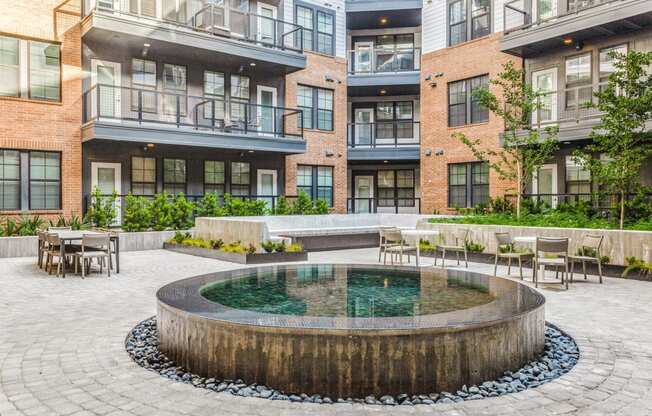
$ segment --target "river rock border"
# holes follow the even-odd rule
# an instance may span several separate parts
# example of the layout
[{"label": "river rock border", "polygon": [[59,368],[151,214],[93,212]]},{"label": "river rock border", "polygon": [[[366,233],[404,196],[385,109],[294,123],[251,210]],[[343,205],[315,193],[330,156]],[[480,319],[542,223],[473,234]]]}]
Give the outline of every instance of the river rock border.
[{"label": "river rock border", "polygon": [[456,392],[445,392],[415,395],[382,396],[378,398],[371,396],[360,398],[334,398],[303,394],[288,394],[260,384],[248,384],[241,380],[219,380],[212,378],[204,378],[186,371],[169,360],[158,348],[158,334],[155,316],[138,324],[128,335],[125,343],[127,352],[138,365],[172,380],[217,392],[227,392],[236,396],[261,398],[265,399],[326,404],[339,403],[360,403],[378,405],[415,405],[419,404],[432,405],[438,403],[450,403],[494,397],[521,391],[539,386],[565,374],[573,368],[579,359],[579,348],[572,338],[549,323],[546,327],[544,352],[538,360],[529,363],[517,371],[507,371],[498,380],[487,381],[479,385],[465,386]]}]

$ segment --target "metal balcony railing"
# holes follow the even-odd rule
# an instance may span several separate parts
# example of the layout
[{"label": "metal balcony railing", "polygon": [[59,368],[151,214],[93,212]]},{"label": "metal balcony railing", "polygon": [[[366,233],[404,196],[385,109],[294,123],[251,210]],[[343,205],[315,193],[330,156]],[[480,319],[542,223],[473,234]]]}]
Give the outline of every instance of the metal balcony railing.
[{"label": "metal balcony railing", "polygon": [[[507,34],[513,31],[530,28],[530,27],[568,15],[575,14],[588,9],[609,3],[624,2],[621,0],[568,0],[566,8],[562,8],[556,0],[511,0],[504,3],[504,32]],[[534,8],[535,2],[537,9]]]},{"label": "metal balcony railing", "polygon": [[418,121],[406,120],[405,121],[398,120],[393,121],[370,123],[348,123],[348,144],[349,148],[390,148],[413,147],[418,146],[420,142],[420,124]]},{"label": "metal balcony railing", "polygon": [[357,197],[353,198],[347,198],[347,205],[348,213],[420,213],[421,205],[421,199],[416,197],[404,198],[405,197],[382,198],[373,197],[369,198],[364,198]]},{"label": "metal balcony railing", "polygon": [[253,134],[273,138],[294,138],[303,140],[303,123],[302,110],[280,107],[252,104],[243,100],[221,96],[208,97],[202,96],[193,96],[177,93],[98,84],[84,94],[84,122],[97,121],[124,121],[151,126],[162,125],[188,129],[204,132]]},{"label": "metal balcony railing", "polygon": [[350,74],[361,74],[392,73],[418,71],[420,67],[421,52],[420,48],[359,48],[356,50],[348,52],[348,70]]},{"label": "metal balcony railing", "polygon": [[537,100],[537,110],[531,115],[532,126],[538,128],[553,124],[558,124],[566,122],[573,122],[578,123],[586,120],[599,119],[602,113],[592,105],[597,103],[597,99],[593,94],[606,86],[606,83],[595,84],[581,85],[559,91],[553,91],[542,93]]},{"label": "metal balcony railing", "polygon": [[[186,9],[163,13],[157,9],[157,2],[153,0],[98,0],[94,8],[87,10],[87,14],[96,11],[106,13],[128,15],[143,19],[149,20],[156,24],[169,24],[217,36],[225,37],[257,44],[262,46],[302,53],[303,49],[305,29],[294,23],[240,10],[236,8],[231,8],[228,1],[214,4],[208,4],[193,13],[186,19]],[[182,6],[187,3],[181,2]]]}]

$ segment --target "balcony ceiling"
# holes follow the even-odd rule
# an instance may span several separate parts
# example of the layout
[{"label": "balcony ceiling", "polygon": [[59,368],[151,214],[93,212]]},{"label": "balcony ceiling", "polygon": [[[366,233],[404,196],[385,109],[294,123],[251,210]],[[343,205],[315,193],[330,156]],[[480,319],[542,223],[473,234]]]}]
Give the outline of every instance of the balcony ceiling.
[{"label": "balcony ceiling", "polygon": [[[376,9],[364,11],[349,12],[347,7],[347,30],[377,29],[407,27],[416,27],[421,25],[421,9],[381,10]],[[386,23],[382,23],[383,19],[386,19]]]},{"label": "balcony ceiling", "polygon": [[144,44],[150,44],[148,53],[154,54],[170,54],[189,59],[198,56],[208,57],[218,63],[232,64],[239,63],[256,63],[256,69],[266,73],[285,74],[306,68],[306,57],[298,52],[286,51],[258,45],[246,42],[181,28],[176,29],[163,25],[130,21],[119,16],[107,15],[95,13],[85,19],[82,25],[82,34],[85,42],[95,43],[110,42],[114,47],[118,45],[130,48],[137,48],[142,49]]},{"label": "balcony ceiling", "polygon": [[422,9],[422,0],[346,0],[346,12],[375,11],[399,10],[404,9]]},{"label": "balcony ceiling", "polygon": [[[420,86],[417,84],[412,84],[410,85],[393,85],[371,86],[349,86],[347,90],[350,97],[374,97],[391,96],[414,95],[420,95]],[[384,94],[379,93],[381,90],[385,90]]]},{"label": "balcony ceiling", "polygon": [[563,42],[564,38],[572,38],[574,45],[592,39],[616,35],[620,35],[652,27],[652,0],[635,0],[624,5],[618,2],[616,6],[611,4],[566,15],[551,21],[506,33],[502,40],[501,49],[504,52],[527,58],[552,50],[563,48],[571,48],[575,46],[565,46]]}]

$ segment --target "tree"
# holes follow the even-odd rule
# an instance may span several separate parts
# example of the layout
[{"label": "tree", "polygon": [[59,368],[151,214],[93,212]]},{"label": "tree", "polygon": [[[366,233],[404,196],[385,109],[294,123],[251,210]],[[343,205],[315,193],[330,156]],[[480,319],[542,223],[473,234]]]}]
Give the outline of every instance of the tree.
[{"label": "tree", "polygon": [[652,64],[652,52],[630,51],[626,54],[611,52],[609,56],[613,59],[614,71],[609,77],[608,84],[594,94],[598,103],[586,103],[587,107],[594,107],[603,113],[600,124],[594,127],[590,136],[592,142],[581,151],[576,152],[576,156],[580,163],[591,172],[593,179],[606,190],[619,195],[619,205],[620,209],[619,220],[620,228],[624,228],[625,214],[625,200],[628,194],[636,192],[640,189],[640,172],[643,162],[652,156],[652,131],[646,127],[646,122],[652,118],[652,78],[647,68]]},{"label": "tree", "polygon": [[545,95],[537,92],[525,80],[524,71],[515,67],[513,61],[503,64],[502,72],[489,82],[499,90],[497,95],[488,88],[480,88],[473,92],[474,100],[504,121],[505,128],[503,136],[503,146],[499,149],[494,149],[482,145],[481,140],[469,138],[462,131],[452,134],[468,147],[478,160],[487,161],[491,169],[498,173],[500,179],[515,182],[517,201],[516,205],[517,217],[520,218],[522,196],[527,185],[541,166],[549,159],[558,148],[557,135],[558,130],[556,126],[545,127],[543,131],[531,128],[530,117],[533,112],[546,108],[546,104],[550,102]]}]

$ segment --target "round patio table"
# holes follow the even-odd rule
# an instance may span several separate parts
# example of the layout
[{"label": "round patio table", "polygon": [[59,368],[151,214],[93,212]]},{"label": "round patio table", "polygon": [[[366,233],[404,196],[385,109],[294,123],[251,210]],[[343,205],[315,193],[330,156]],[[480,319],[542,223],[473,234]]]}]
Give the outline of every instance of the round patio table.
[{"label": "round patio table", "polygon": [[435,230],[419,229],[412,229],[408,230],[401,230],[402,237],[406,240],[412,241],[416,241],[416,266],[419,267],[420,255],[420,240],[425,239],[429,241],[434,237],[437,237],[441,234],[440,231]]}]

